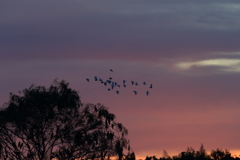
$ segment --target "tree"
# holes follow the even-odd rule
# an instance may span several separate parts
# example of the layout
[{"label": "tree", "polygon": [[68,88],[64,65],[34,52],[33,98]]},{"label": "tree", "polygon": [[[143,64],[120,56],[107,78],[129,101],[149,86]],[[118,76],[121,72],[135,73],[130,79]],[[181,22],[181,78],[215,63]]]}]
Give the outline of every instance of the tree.
[{"label": "tree", "polygon": [[216,150],[212,150],[211,153],[211,157],[215,160],[230,160],[234,159],[231,155],[231,154],[227,149],[224,151],[221,149],[217,148]]},{"label": "tree", "polygon": [[164,151],[163,149],[163,156],[159,159],[162,160],[170,160],[171,158],[165,149]]},{"label": "tree", "polygon": [[131,152],[130,154],[129,152],[125,159],[126,160],[136,160],[136,157],[134,152]]},{"label": "tree", "polygon": [[32,85],[29,89],[25,89],[17,95],[10,93],[10,98],[8,103],[6,103],[6,107],[0,110],[0,159],[33,160],[43,160],[56,158],[58,159],[93,158],[102,158],[114,156],[119,156],[119,160],[123,158],[123,150],[129,147],[129,142],[126,138],[128,131],[121,123],[117,123],[114,114],[108,112],[107,108],[101,104],[82,104],[76,91],[68,87],[68,83],[64,81],[58,82],[56,79],[48,89],[42,86],[36,86]]},{"label": "tree", "polygon": [[196,159],[199,160],[210,159],[208,156],[204,147],[202,143],[198,152],[197,150],[196,157]]},{"label": "tree", "polygon": [[158,160],[158,159],[155,155],[153,156],[149,156],[151,157],[146,156],[145,160]]},{"label": "tree", "polygon": [[181,152],[179,155],[180,159],[185,160],[194,160],[195,159],[195,155],[196,155],[195,151],[192,147],[188,147],[186,151],[185,152]]}]

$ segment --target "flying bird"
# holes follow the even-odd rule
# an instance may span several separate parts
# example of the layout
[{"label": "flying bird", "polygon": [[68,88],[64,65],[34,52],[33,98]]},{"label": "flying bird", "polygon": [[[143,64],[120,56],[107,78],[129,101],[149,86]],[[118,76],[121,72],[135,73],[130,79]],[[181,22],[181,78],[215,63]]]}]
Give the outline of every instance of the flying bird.
[{"label": "flying bird", "polygon": [[112,83],[112,81],[108,80],[105,81],[110,84]]},{"label": "flying bird", "polygon": [[117,89],[116,93],[119,94],[119,91]]},{"label": "flying bird", "polygon": [[137,95],[137,91],[133,91],[135,95]]},{"label": "flying bird", "polygon": [[90,81],[87,77],[86,79],[88,83]]},{"label": "flying bird", "polygon": [[109,77],[110,80],[112,80],[112,77]]},{"label": "flying bird", "polygon": [[115,87],[112,83],[111,88],[113,89]]},{"label": "flying bird", "polygon": [[134,85],[134,81],[131,81],[132,85]]},{"label": "flying bird", "polygon": [[127,83],[126,82],[126,80],[123,80],[123,84]]},{"label": "flying bird", "polygon": [[123,85],[125,89],[126,87],[125,83],[124,85]]},{"label": "flying bird", "polygon": [[146,91],[146,95],[148,96],[149,92],[150,91]]},{"label": "flying bird", "polygon": [[152,88],[152,84],[151,83],[150,88]]},{"label": "flying bird", "polygon": [[94,77],[95,81],[99,80],[98,79],[97,76]]},{"label": "flying bird", "polygon": [[112,89],[108,88],[108,92],[109,91]]},{"label": "flying bird", "polygon": [[117,87],[120,87],[120,85],[117,85]]},{"label": "flying bird", "polygon": [[138,83],[136,81],[135,85],[138,86]]},{"label": "flying bird", "polygon": [[110,69],[111,72],[114,72],[112,71],[114,70]]},{"label": "flying bird", "polygon": [[146,85],[146,82],[143,82],[144,85]]}]

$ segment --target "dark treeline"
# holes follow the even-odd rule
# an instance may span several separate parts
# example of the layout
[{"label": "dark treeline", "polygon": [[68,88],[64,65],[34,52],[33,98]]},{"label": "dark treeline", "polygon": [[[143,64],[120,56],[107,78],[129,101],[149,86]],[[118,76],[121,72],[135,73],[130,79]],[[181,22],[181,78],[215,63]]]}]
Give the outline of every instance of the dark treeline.
[{"label": "dark treeline", "polygon": [[237,155],[232,155],[229,150],[223,150],[218,148],[215,150],[210,150],[212,151],[208,154],[205,149],[203,145],[203,143],[200,147],[200,149],[196,151],[192,147],[188,147],[186,151],[181,152],[177,155],[173,156],[169,156],[167,152],[164,149],[163,154],[163,156],[158,158],[155,156],[148,156],[144,159],[147,160],[240,160],[240,157],[236,156]]}]

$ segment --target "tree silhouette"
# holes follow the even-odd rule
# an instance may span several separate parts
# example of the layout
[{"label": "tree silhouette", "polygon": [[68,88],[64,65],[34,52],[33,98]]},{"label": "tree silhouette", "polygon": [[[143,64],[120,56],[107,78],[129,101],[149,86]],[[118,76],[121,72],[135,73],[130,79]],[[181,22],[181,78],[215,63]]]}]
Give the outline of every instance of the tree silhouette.
[{"label": "tree silhouette", "polygon": [[82,104],[76,91],[68,87],[69,84],[64,81],[58,82],[56,79],[48,89],[42,86],[36,86],[32,85],[29,89],[25,89],[17,95],[10,93],[10,98],[5,108],[0,110],[0,159],[4,159],[8,160],[12,159],[21,160],[43,160],[56,158],[60,159],[91,158],[90,159],[117,156],[122,160],[124,149],[129,147],[129,142],[126,138],[128,131],[122,124],[115,121],[115,115],[108,112],[107,108],[101,104]]},{"label": "tree silhouette", "polygon": [[[211,155],[208,155],[203,145],[202,143],[199,150],[200,151],[195,151],[192,147],[188,147],[186,151],[181,152],[177,155],[170,157],[164,149],[163,156],[158,159],[161,160],[239,160],[240,158],[240,157],[234,156],[236,157],[232,157],[230,152],[227,150],[223,151],[223,150],[217,148],[216,150],[212,150],[210,154]],[[145,160],[150,160],[154,159],[155,156],[151,156],[149,157],[147,156]]]},{"label": "tree silhouette", "polygon": [[163,149],[163,156],[158,159],[163,160],[171,160],[171,158],[165,149],[164,151]]},{"label": "tree silhouette", "polygon": [[136,160],[136,157],[134,152],[129,153],[131,152],[129,152],[127,156],[126,155],[125,160]]},{"label": "tree silhouette", "polygon": [[149,156],[151,157],[146,156],[145,160],[158,160],[158,159],[155,155],[153,156]]},{"label": "tree silhouette", "polygon": [[234,158],[232,156],[231,158],[231,153],[227,150],[223,151],[222,149],[217,148],[216,150],[212,150],[211,153],[211,157],[215,160],[230,160]]},{"label": "tree silhouette", "polygon": [[201,160],[210,159],[210,157],[208,156],[204,147],[202,143],[199,150],[199,151],[196,152],[196,160]]}]

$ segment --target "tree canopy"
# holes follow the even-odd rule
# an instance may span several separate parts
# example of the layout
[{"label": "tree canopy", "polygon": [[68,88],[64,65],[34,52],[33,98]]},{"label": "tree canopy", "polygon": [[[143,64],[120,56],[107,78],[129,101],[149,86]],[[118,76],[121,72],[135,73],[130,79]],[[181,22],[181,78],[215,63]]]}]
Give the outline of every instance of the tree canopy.
[{"label": "tree canopy", "polygon": [[110,157],[117,156],[121,159],[123,158],[125,149],[130,150],[129,141],[126,137],[128,133],[127,129],[120,123],[116,122],[116,118],[114,114],[110,113],[106,107],[100,103],[96,104],[83,104],[80,99],[76,91],[70,88],[68,83],[64,81],[59,82],[56,79],[48,89],[43,86],[37,86],[33,85],[29,88],[22,91],[17,94],[10,93],[9,101],[6,103],[6,107],[0,110],[0,159],[8,160],[12,159],[21,160],[43,160],[56,158],[57,159],[66,159],[87,158],[89,159]]},{"label": "tree canopy", "polygon": [[163,151],[163,156],[159,158],[158,158],[155,156],[148,156],[144,159],[147,160],[240,160],[240,157],[234,156],[232,156],[229,150],[223,150],[218,148],[215,150],[211,150],[210,154],[207,154],[207,153],[203,145],[204,144],[201,144],[200,149],[197,151],[192,148],[193,147],[188,147],[186,151],[180,152],[178,155],[170,157],[172,156],[167,155],[169,154],[164,150]]}]

